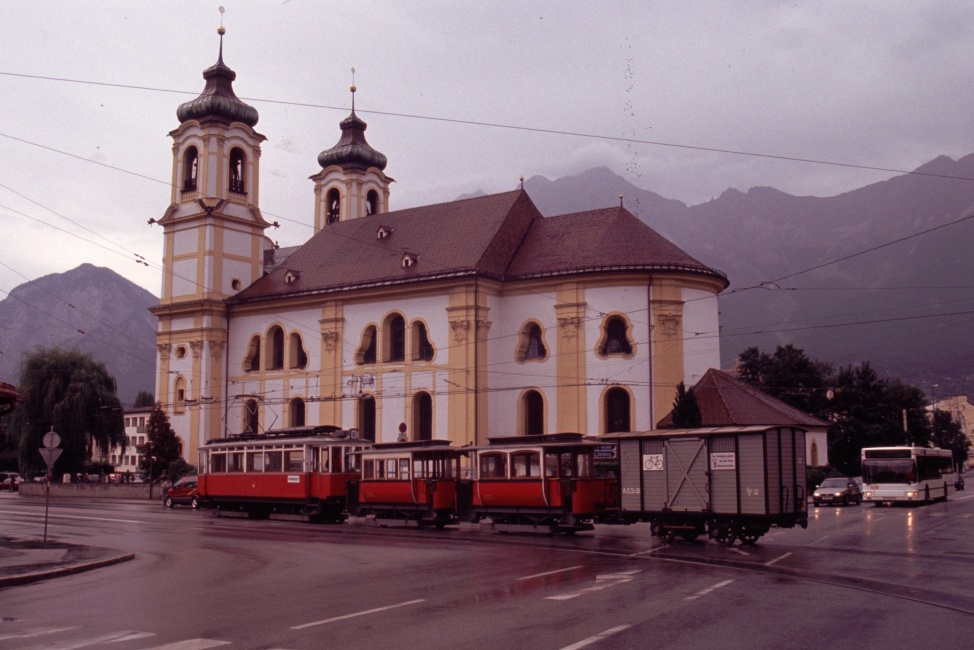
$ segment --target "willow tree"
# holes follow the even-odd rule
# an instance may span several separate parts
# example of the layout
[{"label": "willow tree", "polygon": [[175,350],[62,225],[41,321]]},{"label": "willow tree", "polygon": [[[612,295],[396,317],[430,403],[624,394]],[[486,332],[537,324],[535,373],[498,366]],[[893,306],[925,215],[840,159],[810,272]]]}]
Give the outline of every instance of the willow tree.
[{"label": "willow tree", "polygon": [[82,472],[91,457],[94,445],[106,451],[117,445],[124,448],[125,442],[122,407],[116,394],[115,381],[102,362],[97,361],[89,354],[57,348],[38,348],[22,360],[19,390],[22,397],[11,428],[19,440],[20,469],[24,473],[33,475],[47,470],[38,450],[42,447],[42,436],[52,429],[61,436],[62,453],[54,468],[56,474]]}]

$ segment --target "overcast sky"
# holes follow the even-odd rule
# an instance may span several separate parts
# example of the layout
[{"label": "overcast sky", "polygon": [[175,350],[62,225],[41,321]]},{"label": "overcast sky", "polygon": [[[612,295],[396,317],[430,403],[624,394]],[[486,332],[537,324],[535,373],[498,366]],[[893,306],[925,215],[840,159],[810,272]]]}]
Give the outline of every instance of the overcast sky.
[{"label": "overcast sky", "polygon": [[[267,137],[262,150],[261,209],[283,227],[267,233],[283,246],[299,244],[311,236],[316,155],[339,140],[338,122],[348,114],[352,66],[356,68],[356,110],[369,124],[368,141],[390,159],[385,172],[393,177],[392,209],[452,200],[463,193],[507,191],[517,186],[519,176],[557,178],[605,165],[636,185],[692,205],[706,201],[727,189],[769,185],[793,194],[833,195],[887,178],[889,173],[700,150],[721,149],[910,171],[942,153],[955,158],[974,152],[974,3],[945,1],[719,2],[313,2],[309,0],[155,2],[5,1],[0,26],[0,291],[87,262],[109,267],[159,295],[162,230],[145,222],[162,216],[169,203],[175,109],[203,90],[202,71],[217,60],[221,3],[225,8],[224,62],[237,72],[235,93],[260,111],[256,129]],[[588,137],[457,123],[449,119],[604,137]],[[136,264],[134,254],[145,256],[151,266]]]}]

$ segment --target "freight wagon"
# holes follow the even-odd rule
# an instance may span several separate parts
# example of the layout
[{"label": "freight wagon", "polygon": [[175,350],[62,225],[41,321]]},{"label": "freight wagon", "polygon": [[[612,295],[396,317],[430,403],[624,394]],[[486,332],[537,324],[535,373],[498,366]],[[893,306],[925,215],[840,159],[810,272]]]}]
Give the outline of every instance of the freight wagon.
[{"label": "freight wagon", "polygon": [[654,534],[667,541],[677,536],[689,541],[707,533],[719,543],[729,546],[737,539],[749,546],[773,527],[807,527],[807,510],[805,452],[805,430],[787,426],[736,426],[730,427],[662,430],[606,434],[602,439],[618,443],[620,482],[620,519],[624,522],[649,521]]}]

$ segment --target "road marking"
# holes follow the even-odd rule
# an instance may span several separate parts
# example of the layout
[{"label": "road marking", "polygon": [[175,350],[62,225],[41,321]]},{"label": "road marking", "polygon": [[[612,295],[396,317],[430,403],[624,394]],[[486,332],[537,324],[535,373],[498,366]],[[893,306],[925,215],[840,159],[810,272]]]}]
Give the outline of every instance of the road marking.
[{"label": "road marking", "polygon": [[570,593],[547,597],[544,599],[559,601],[573,599],[582,595],[612,587],[631,581],[634,575],[642,571],[640,570],[633,570],[631,571],[608,574],[596,575],[596,585]]},{"label": "road marking", "polygon": [[206,649],[230,644],[232,642],[216,640],[208,639],[189,639],[191,640],[182,641],[154,647],[147,650],[206,650]]},{"label": "road marking", "polygon": [[736,548],[728,548],[729,551],[737,553],[741,555],[748,556],[751,554],[749,553]]},{"label": "road marking", "polygon": [[644,551],[630,554],[628,557],[638,557],[643,555],[657,552],[669,547],[666,545],[662,545],[662,546],[651,549]]},{"label": "road marking", "polygon": [[819,538],[810,543],[814,544],[823,541],[828,538],[832,536],[830,535],[826,535],[824,536]]},{"label": "road marking", "polygon": [[577,566],[575,566],[562,569],[545,572],[531,575],[517,578],[517,581],[529,580],[530,579],[552,575],[564,572],[572,571],[576,569],[582,568],[582,564]]},{"label": "road marking", "polygon": [[630,625],[620,625],[604,631],[597,635],[588,638],[563,648],[560,650],[577,650],[612,636],[631,627]]},{"label": "road marking", "polygon": [[765,566],[771,566],[779,561],[788,557],[792,555],[791,551],[784,554],[776,558],[765,563]]},{"label": "road marking", "polygon": [[693,595],[684,598],[684,601],[693,601],[710,593],[718,589],[728,585],[732,583],[734,579],[728,579],[703,590],[700,591]]},{"label": "road marking", "polygon": [[146,523],[145,521],[113,518],[95,517],[89,516],[71,515],[52,513],[51,518],[77,519],[86,520],[112,522],[142,524]]},{"label": "road marking", "polygon": [[110,643],[115,643],[128,641],[141,639],[156,636],[156,634],[151,632],[133,632],[129,633],[125,633],[125,635],[117,639],[108,642]]},{"label": "road marking", "polygon": [[298,630],[342,620],[371,614],[420,603],[425,602],[425,599],[418,599],[392,605],[354,613],[314,622],[291,627],[294,630]]},{"label": "road marking", "polygon": [[67,631],[77,629],[77,626],[73,626],[69,627],[30,628],[18,633],[11,633],[0,635],[0,641],[4,640],[21,638],[24,639]]}]

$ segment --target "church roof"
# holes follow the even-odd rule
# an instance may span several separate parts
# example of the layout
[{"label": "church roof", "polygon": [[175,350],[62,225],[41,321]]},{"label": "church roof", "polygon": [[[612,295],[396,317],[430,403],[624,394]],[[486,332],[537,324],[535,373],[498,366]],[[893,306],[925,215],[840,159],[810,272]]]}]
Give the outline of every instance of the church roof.
[{"label": "church roof", "polygon": [[523,189],[510,192],[397,211],[329,224],[287,258],[286,269],[280,265],[231,299],[232,304],[385,285],[409,284],[445,278],[476,276],[505,281],[590,272],[625,270],[678,270],[711,276],[726,284],[725,276],[695,260],[621,207],[547,218],[543,217]]},{"label": "church roof", "polygon": [[387,164],[387,157],[370,146],[366,140],[365,133],[368,124],[356,116],[353,106],[351,114],[339,124],[342,134],[339,141],[331,148],[321,152],[318,156],[319,165],[323,168],[333,165],[359,167],[365,168],[374,167],[384,171]]},{"label": "church roof", "polygon": [[[829,427],[827,423],[803,412],[745,382],[739,380],[720,370],[709,369],[690,390],[696,399],[701,413],[703,427],[764,425],[783,426],[798,426],[809,429],[822,429]],[[672,427],[672,411],[656,424],[659,429]]]},{"label": "church roof", "polygon": [[259,117],[257,110],[239,99],[233,91],[232,84],[236,77],[236,73],[224,64],[222,57],[222,43],[223,31],[220,31],[220,49],[217,63],[205,70],[203,76],[206,82],[203,92],[195,99],[180,105],[177,110],[177,117],[181,123],[191,120],[201,120],[213,118],[229,121],[238,121],[253,127],[258,123]]}]

